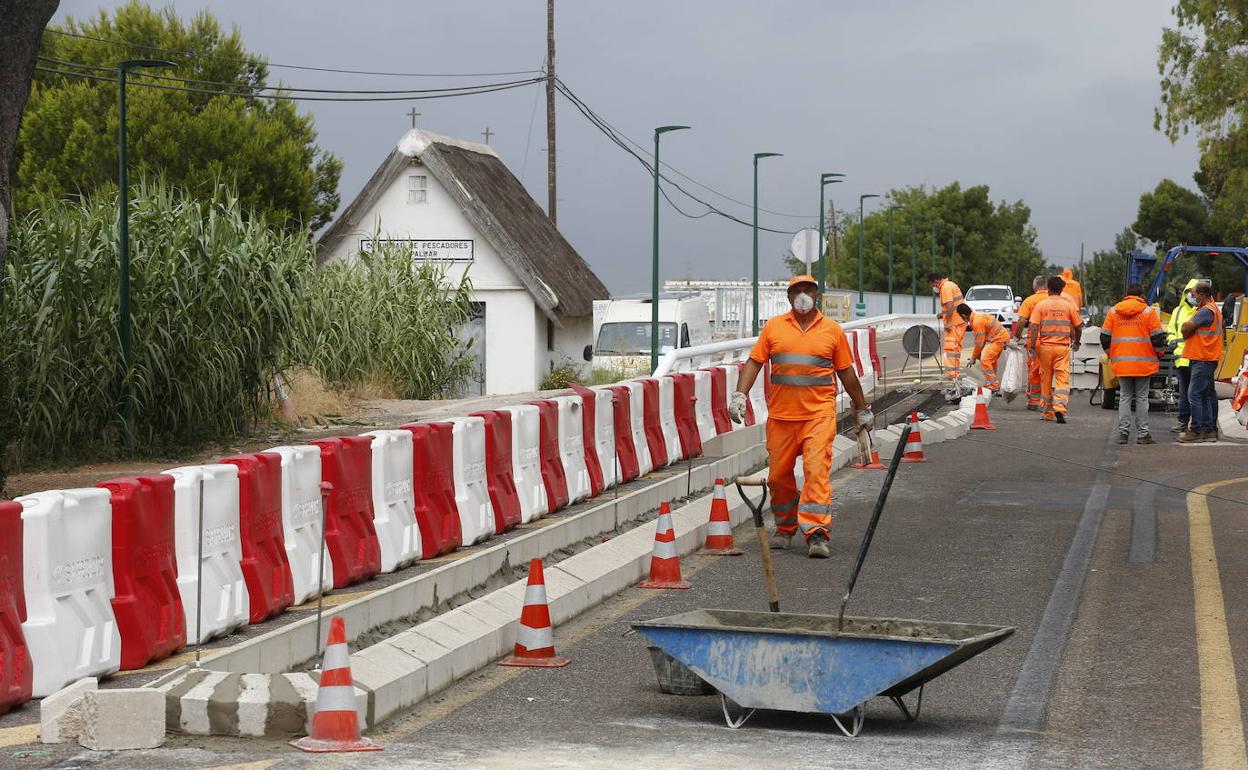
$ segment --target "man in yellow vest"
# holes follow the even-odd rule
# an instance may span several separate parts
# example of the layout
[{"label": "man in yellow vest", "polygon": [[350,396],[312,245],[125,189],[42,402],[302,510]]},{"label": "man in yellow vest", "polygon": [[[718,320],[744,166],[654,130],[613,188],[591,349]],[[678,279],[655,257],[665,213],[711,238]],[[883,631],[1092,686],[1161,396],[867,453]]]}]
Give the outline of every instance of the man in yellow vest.
[{"label": "man in yellow vest", "polygon": [[1223,327],[1221,310],[1213,298],[1212,287],[1204,282],[1196,286],[1193,291],[1198,307],[1190,319],[1182,325],[1181,330],[1184,340],[1184,355],[1189,360],[1190,378],[1188,393],[1191,411],[1191,423],[1188,430],[1180,433],[1178,440],[1183,443],[1217,442],[1216,423],[1216,395],[1214,391],[1214,375],[1223,353]]},{"label": "man in yellow vest", "polygon": [[1158,313],[1143,300],[1143,287],[1137,283],[1129,286],[1123,299],[1109,310],[1101,327],[1100,337],[1101,345],[1108,353],[1111,367],[1118,381],[1118,444],[1128,444],[1134,402],[1134,416],[1137,444],[1153,444],[1147,420],[1150,377],[1159,371],[1159,360],[1156,348],[1164,346],[1165,332],[1161,326]]},{"label": "man in yellow vest", "polygon": [[1171,429],[1171,433],[1180,433],[1187,430],[1190,422],[1190,403],[1188,397],[1190,378],[1189,360],[1184,357],[1184,344],[1181,328],[1195,313],[1197,308],[1193,290],[1202,280],[1193,277],[1185,286],[1177,306],[1172,310],[1167,328],[1167,341],[1173,355],[1173,363],[1178,382],[1178,422]]}]

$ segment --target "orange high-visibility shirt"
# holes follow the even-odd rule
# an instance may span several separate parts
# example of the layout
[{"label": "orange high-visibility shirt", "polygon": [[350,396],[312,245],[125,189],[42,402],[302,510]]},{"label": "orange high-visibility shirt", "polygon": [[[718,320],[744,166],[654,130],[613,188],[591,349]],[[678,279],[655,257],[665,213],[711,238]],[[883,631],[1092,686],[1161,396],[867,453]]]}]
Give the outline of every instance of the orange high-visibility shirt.
[{"label": "orange high-visibility shirt", "polygon": [[946,277],[939,287],[939,301],[941,308],[939,315],[944,321],[945,328],[948,329],[963,325],[961,318],[956,312],[956,307],[964,302],[962,292],[956,283]]},{"label": "orange high-visibility shirt", "polygon": [[977,358],[986,345],[993,342],[1007,343],[1010,338],[1008,333],[994,316],[983,313],[972,312],[970,322],[970,328],[975,336],[975,345],[972,356]]},{"label": "orange high-visibility shirt", "polygon": [[1197,328],[1192,336],[1186,338],[1184,346],[1184,357],[1191,361],[1220,361],[1223,350],[1223,322],[1221,310],[1216,302],[1211,301],[1197,310],[1209,308],[1214,316],[1210,324]]},{"label": "orange high-visibility shirt", "polygon": [[1075,304],[1077,309],[1082,307],[1083,299],[1083,295],[1081,286],[1078,281],[1072,279],[1067,280],[1064,288],[1062,294],[1070,298]]},{"label": "orange high-visibility shirt", "polygon": [[1117,377],[1133,377],[1150,376],[1159,371],[1159,360],[1150,335],[1161,330],[1159,314],[1139,296],[1127,296],[1109,310],[1101,327],[1103,332],[1110,335],[1109,356],[1111,368]]},{"label": "orange high-visibility shirt", "polygon": [[768,400],[768,418],[782,420],[807,420],[819,417],[836,415],[837,372],[853,366],[853,353],[845,332],[838,323],[817,312],[815,321],[803,332],[794,312],[790,312],[767,320],[749,357],[760,365],[771,362],[771,394]]},{"label": "orange high-visibility shirt", "polygon": [[1081,323],[1080,315],[1073,302],[1067,297],[1050,295],[1036,304],[1029,316],[1029,322],[1033,332],[1033,339],[1040,344],[1049,345],[1070,345]]},{"label": "orange high-visibility shirt", "polygon": [[1016,326],[1020,327],[1027,320],[1037,303],[1049,296],[1046,290],[1042,290],[1033,293],[1024,299],[1018,308]]}]

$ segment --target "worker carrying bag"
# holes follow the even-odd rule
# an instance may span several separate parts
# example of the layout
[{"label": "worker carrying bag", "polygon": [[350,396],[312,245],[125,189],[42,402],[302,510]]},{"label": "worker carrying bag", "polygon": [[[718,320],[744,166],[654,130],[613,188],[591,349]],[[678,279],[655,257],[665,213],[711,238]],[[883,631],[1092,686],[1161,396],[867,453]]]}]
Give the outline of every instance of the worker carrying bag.
[{"label": "worker carrying bag", "polygon": [[1012,342],[1003,350],[1001,358],[1001,391],[1008,403],[1027,389],[1027,367],[1026,354],[1022,347]]}]

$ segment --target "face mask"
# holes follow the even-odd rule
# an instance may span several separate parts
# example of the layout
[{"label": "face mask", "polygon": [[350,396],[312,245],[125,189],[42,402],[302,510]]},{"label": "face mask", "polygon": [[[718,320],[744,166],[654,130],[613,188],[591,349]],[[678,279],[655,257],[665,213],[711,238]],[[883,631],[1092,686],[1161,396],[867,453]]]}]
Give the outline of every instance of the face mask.
[{"label": "face mask", "polygon": [[1187,296],[1185,299],[1188,305],[1195,307],[1198,304],[1195,298],[1191,296]]},{"label": "face mask", "polygon": [[792,304],[793,308],[799,312],[807,312],[814,308],[814,299],[805,293],[800,293],[794,297]]}]

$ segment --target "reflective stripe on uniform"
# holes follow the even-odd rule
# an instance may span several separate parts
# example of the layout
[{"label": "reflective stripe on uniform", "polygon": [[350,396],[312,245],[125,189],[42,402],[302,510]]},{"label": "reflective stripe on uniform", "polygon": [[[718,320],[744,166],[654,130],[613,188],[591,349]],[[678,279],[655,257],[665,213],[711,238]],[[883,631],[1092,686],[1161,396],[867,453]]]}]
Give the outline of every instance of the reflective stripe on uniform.
[{"label": "reflective stripe on uniform", "polygon": [[1197,329],[1195,333],[1205,336],[1221,336],[1223,330],[1219,329]]},{"label": "reflective stripe on uniform", "polygon": [[1057,319],[1041,319],[1038,324],[1042,327],[1048,326],[1063,327],[1072,327],[1073,325],[1069,320]]},{"label": "reflective stripe on uniform", "polygon": [[1150,343],[1151,339],[1148,337],[1124,336],[1111,336],[1112,342]]},{"label": "reflective stripe on uniform", "polygon": [[775,353],[770,356],[770,360],[773,365],[802,365],[829,368],[833,368],[833,364],[832,360],[826,357],[811,355],[792,353]]},{"label": "reflective stripe on uniform", "polygon": [[1110,362],[1125,362],[1129,361],[1148,362],[1156,362],[1158,359],[1152,356],[1110,356]]},{"label": "reflective stripe on uniform", "polygon": [[835,378],[830,375],[790,375],[778,374],[772,373],[771,378],[772,384],[807,387],[830,386],[835,385]]},{"label": "reflective stripe on uniform", "polygon": [[833,506],[829,504],[808,503],[804,502],[799,505],[799,512],[819,514],[833,514]]}]

